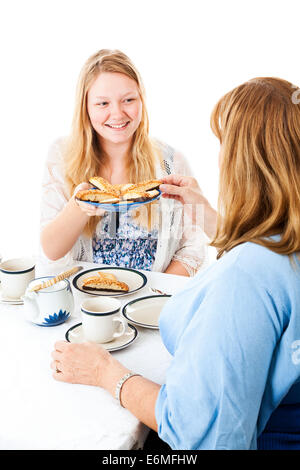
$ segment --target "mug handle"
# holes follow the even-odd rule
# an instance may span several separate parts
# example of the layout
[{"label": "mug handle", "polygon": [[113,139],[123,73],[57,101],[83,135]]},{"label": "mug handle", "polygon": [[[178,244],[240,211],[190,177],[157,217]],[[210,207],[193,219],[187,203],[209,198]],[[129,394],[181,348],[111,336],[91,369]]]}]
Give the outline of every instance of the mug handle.
[{"label": "mug handle", "polygon": [[114,318],[113,321],[119,323],[119,325],[122,325],[122,327],[121,331],[117,331],[113,334],[113,338],[117,338],[121,336],[125,333],[126,327],[127,326],[124,321],[121,317],[117,317],[119,318]]}]

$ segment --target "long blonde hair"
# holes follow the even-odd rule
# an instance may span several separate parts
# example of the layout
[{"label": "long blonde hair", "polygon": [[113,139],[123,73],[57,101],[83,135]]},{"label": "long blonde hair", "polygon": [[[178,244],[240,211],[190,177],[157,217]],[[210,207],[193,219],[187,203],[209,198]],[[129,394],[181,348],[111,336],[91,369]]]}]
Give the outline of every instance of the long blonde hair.
[{"label": "long blonde hair", "polygon": [[[75,107],[72,124],[72,129],[64,150],[65,178],[70,195],[72,194],[76,186],[81,182],[88,181],[91,176],[99,175],[101,160],[103,156],[96,133],[91,124],[87,109],[87,94],[93,82],[101,72],[121,73],[126,75],[137,83],[142,106],[142,112],[141,121],[133,137],[128,170],[129,182],[135,183],[145,180],[155,178],[155,166],[156,158],[160,159],[159,149],[149,136],[149,123],[145,100],[145,92],[141,77],[133,64],[125,54],[118,50],[102,49],[90,57],[83,66],[78,81],[76,94]],[[92,235],[100,217],[91,217],[85,229],[85,234]]]},{"label": "long blonde hair", "polygon": [[[219,100],[211,115],[211,127],[221,144],[221,155],[218,218],[216,235],[210,244],[218,249],[218,259],[225,252],[242,243],[249,241],[262,245],[278,253],[289,255],[300,251],[300,103],[294,100],[295,87],[287,81],[276,78],[255,78],[237,87]],[[279,239],[267,238],[275,234],[280,234]]]}]

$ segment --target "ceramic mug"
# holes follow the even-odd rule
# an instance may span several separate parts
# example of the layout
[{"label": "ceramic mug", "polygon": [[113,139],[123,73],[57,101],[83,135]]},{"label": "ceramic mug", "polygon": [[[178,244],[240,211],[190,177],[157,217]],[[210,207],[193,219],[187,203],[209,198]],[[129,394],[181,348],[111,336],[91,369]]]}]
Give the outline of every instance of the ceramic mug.
[{"label": "ceramic mug", "polygon": [[1,286],[2,294],[6,297],[12,299],[20,299],[23,294],[24,294],[29,283],[35,276],[35,261],[31,258],[15,258],[13,259],[6,260],[0,263],[0,274]]},{"label": "ceramic mug", "polygon": [[91,299],[87,299],[81,303],[81,312],[83,335],[86,341],[98,343],[107,343],[118,337],[122,336],[125,332],[127,324],[125,320],[119,316],[119,314],[121,307],[121,303],[116,299],[109,297],[98,297]]}]

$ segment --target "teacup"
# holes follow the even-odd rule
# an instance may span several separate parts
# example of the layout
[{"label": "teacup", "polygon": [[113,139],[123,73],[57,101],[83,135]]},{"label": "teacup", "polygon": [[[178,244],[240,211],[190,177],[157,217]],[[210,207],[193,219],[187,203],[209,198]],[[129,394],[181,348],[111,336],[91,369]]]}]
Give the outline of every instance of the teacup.
[{"label": "teacup", "polygon": [[12,299],[20,299],[23,294],[24,294],[29,283],[35,276],[35,261],[31,258],[15,258],[0,262],[0,274],[2,294],[6,297]]},{"label": "teacup", "polygon": [[122,336],[125,332],[127,324],[125,320],[119,316],[119,314],[121,307],[121,303],[116,299],[109,297],[98,297],[96,298],[84,300],[81,305],[81,311],[83,335],[85,340],[96,343],[107,343],[118,337]]}]

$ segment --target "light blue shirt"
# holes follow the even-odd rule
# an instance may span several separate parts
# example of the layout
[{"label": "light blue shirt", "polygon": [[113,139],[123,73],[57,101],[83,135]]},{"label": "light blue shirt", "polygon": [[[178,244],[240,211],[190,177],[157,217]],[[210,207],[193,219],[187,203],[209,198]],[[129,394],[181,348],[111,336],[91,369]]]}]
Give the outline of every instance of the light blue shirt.
[{"label": "light blue shirt", "polygon": [[182,291],[170,298],[160,315],[160,331],[163,342],[173,357],[166,374],[165,384],[161,387],[155,409],[159,436],[174,449],[255,449],[257,437],[263,430],[271,414],[287,394],[297,401],[299,386],[291,387],[300,377],[300,266],[295,257],[292,265],[288,256],[279,255],[257,244],[245,243],[234,248],[211,266],[194,277]]}]

